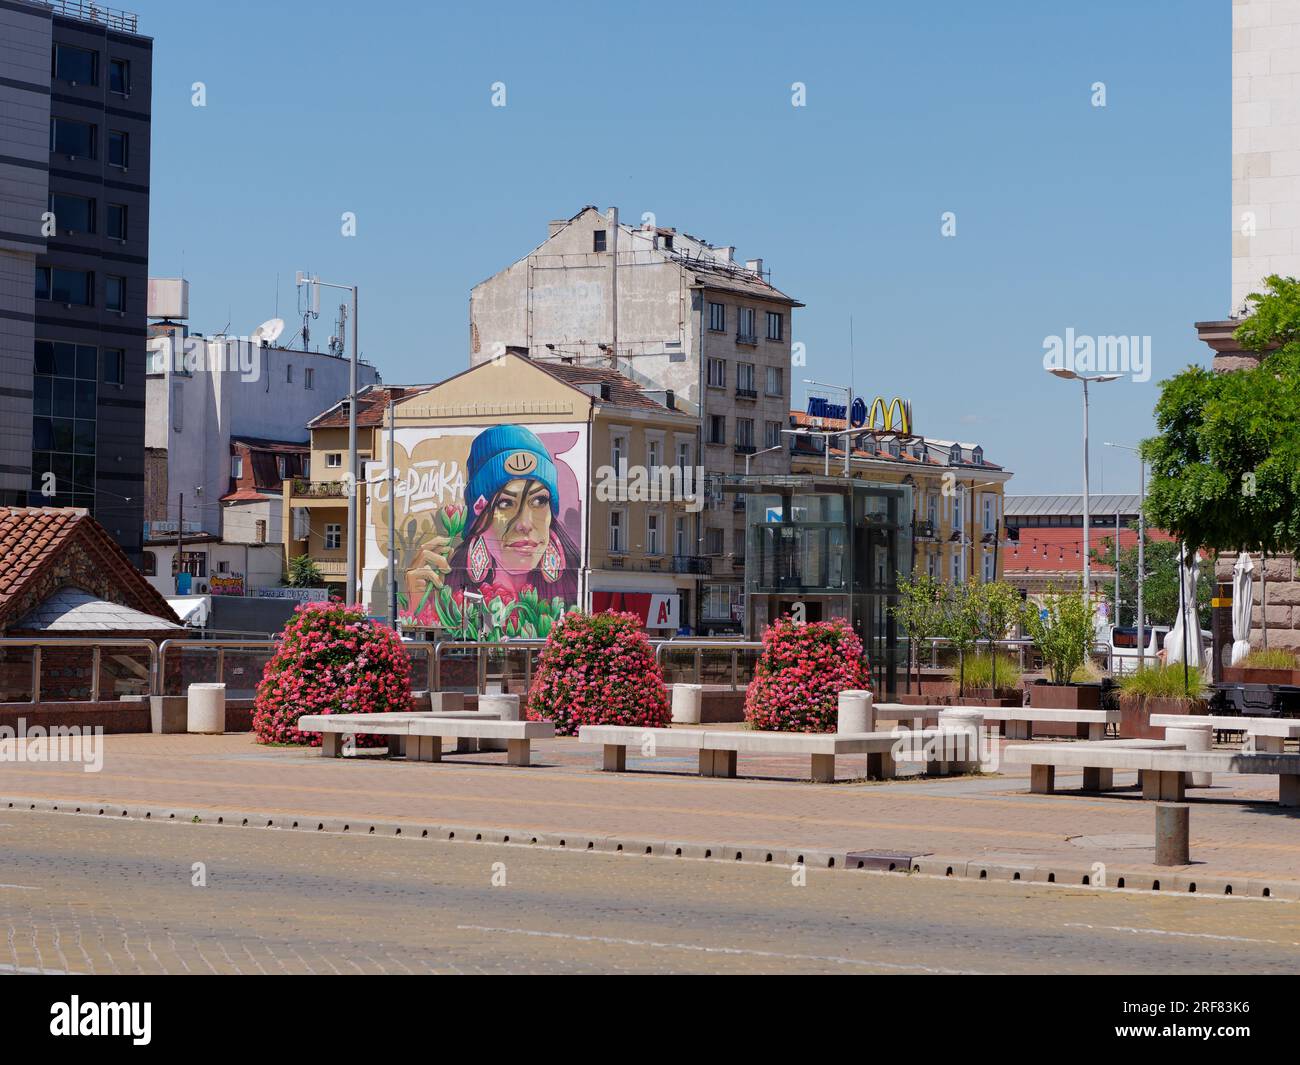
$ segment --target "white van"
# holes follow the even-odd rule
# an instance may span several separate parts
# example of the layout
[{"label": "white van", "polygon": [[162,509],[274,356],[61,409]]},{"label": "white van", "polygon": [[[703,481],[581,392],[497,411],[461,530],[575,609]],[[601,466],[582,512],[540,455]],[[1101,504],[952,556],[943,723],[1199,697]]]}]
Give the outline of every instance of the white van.
[{"label": "white van", "polygon": [[[1116,676],[1137,671],[1143,660],[1138,651],[1137,629],[1133,626],[1109,626],[1107,642],[1111,651],[1112,673]],[[1148,626],[1145,633],[1147,643],[1145,658],[1146,665],[1159,663],[1158,654],[1163,648],[1165,639],[1172,627],[1168,625]],[[1212,647],[1212,634],[1207,630],[1202,630],[1203,647]]]}]

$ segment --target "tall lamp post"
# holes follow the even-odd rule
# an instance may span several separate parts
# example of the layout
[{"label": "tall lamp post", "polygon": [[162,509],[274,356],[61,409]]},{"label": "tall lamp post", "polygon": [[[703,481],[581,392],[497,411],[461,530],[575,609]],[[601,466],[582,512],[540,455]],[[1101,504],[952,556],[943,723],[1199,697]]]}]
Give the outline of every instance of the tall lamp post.
[{"label": "tall lamp post", "polygon": [[780,444],[745,456],[745,473],[747,477],[750,475],[750,467],[751,459],[770,453],[783,450],[786,445]]},{"label": "tall lamp post", "polygon": [[[1137,600],[1136,611],[1137,636],[1139,653],[1139,669],[1145,668],[1145,644],[1144,597],[1145,565],[1145,518],[1144,514],[1145,494],[1145,475],[1146,465],[1139,448],[1107,441],[1105,446],[1129,451],[1139,455],[1140,467],[1138,530]],[[1118,620],[1118,595],[1116,611]]]},{"label": "tall lamp post", "polygon": [[345,605],[353,605],[357,599],[358,541],[357,528],[357,408],[358,374],[358,288],[354,285],[344,285],[322,281],[317,277],[298,272],[297,286],[307,285],[316,290],[322,287],[350,292],[352,299],[349,404],[349,456],[347,481],[348,527]]},{"label": "tall lamp post", "polygon": [[1065,368],[1050,368],[1048,372],[1061,379],[1081,382],[1083,398],[1083,542],[1084,588],[1085,606],[1091,612],[1090,561],[1090,539],[1089,432],[1089,402],[1088,385],[1116,381],[1121,375],[1116,374],[1104,375],[1082,375]]},{"label": "tall lamp post", "polygon": [[854,433],[851,423],[854,403],[854,393],[852,387],[820,382],[809,379],[804,379],[803,383],[817,387],[834,389],[845,392],[847,396],[847,401],[845,409],[845,431],[842,435],[846,437],[844,445],[845,449],[844,474],[846,478],[851,476],[851,450],[850,441],[846,438]]}]

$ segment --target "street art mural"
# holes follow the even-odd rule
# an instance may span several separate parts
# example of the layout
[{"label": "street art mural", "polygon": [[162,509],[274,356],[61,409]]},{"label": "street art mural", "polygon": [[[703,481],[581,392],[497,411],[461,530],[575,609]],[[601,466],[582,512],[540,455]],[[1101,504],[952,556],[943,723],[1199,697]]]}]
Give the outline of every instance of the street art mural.
[{"label": "street art mural", "polygon": [[[446,639],[544,638],[558,619],[578,603],[587,454],[586,425],[509,426],[398,429],[395,449],[396,485],[390,494],[386,459],[370,464],[366,578],[372,613],[387,614],[389,551],[396,561],[399,621],[407,628],[438,629]],[[394,535],[389,543],[389,506],[394,506]]]}]

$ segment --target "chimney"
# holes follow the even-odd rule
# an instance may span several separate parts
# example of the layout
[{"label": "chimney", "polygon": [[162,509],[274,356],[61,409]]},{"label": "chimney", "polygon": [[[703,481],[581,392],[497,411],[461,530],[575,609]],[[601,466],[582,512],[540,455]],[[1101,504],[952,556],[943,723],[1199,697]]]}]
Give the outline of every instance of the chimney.
[{"label": "chimney", "polygon": [[670,410],[676,410],[675,399],[675,392],[672,390],[667,390],[665,397],[665,406]]},{"label": "chimney", "polygon": [[762,279],[763,273],[764,260],[760,258],[747,260],[745,265],[747,270]]}]

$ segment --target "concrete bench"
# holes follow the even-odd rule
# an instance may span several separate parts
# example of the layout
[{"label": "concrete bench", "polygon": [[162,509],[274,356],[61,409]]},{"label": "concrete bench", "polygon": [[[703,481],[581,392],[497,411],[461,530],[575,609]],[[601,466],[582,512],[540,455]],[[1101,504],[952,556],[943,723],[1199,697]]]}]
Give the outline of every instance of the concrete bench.
[{"label": "concrete bench", "polygon": [[1242,731],[1247,737],[1247,748],[1260,753],[1284,753],[1284,742],[1289,739],[1300,739],[1300,719],[1206,715],[1151,715],[1150,722],[1154,727],[1181,728],[1196,724],[1209,725],[1216,731]]},{"label": "concrete bench", "polygon": [[885,732],[812,734],[740,731],[714,731],[690,729],[625,726],[583,726],[579,732],[579,742],[603,746],[603,771],[625,773],[627,747],[645,747],[648,741],[659,747],[698,751],[700,776],[736,778],[738,754],[807,755],[810,759],[812,781],[831,784],[836,778],[836,758],[841,755],[862,754],[868,755],[867,777],[884,781],[896,776],[895,750],[900,743],[917,748],[927,742],[940,747],[941,759],[934,764],[942,773],[951,766],[968,764],[972,759],[962,746],[966,735],[951,730],[929,729],[903,735]]},{"label": "concrete bench", "polygon": [[441,762],[443,737],[465,740],[497,740],[507,742],[507,763],[518,766],[530,765],[531,740],[554,737],[554,726],[551,722],[501,721],[498,715],[472,712],[434,712],[430,713],[355,715],[323,715],[300,718],[298,724],[299,731],[320,733],[322,737],[322,756],[341,757],[341,737],[348,735],[381,735],[389,737],[389,752],[394,755],[404,753],[409,761]]},{"label": "concrete bench", "polygon": [[1188,751],[1178,742],[1149,740],[1111,741],[1007,747],[1002,754],[1008,764],[1028,764],[1031,768],[1031,792],[1045,795],[1054,792],[1056,768],[1083,768],[1085,791],[1104,791],[1113,787],[1114,770],[1134,770],[1140,773],[1144,800],[1184,801],[1187,773],[1224,772],[1251,775],[1275,775],[1279,777],[1279,805],[1286,807],[1300,806],[1300,755],[1225,751]]},{"label": "concrete bench", "polygon": [[959,704],[918,706],[903,704],[877,704],[874,709],[877,721],[910,722],[914,728],[933,720],[942,712],[963,709],[981,714],[985,722],[997,721],[1004,725],[1003,734],[1010,739],[1032,739],[1033,723],[1052,724],[1074,724],[1086,728],[1088,740],[1103,740],[1107,725],[1119,723],[1120,715],[1118,711],[1036,708],[1031,706],[1011,707],[963,706]]}]

